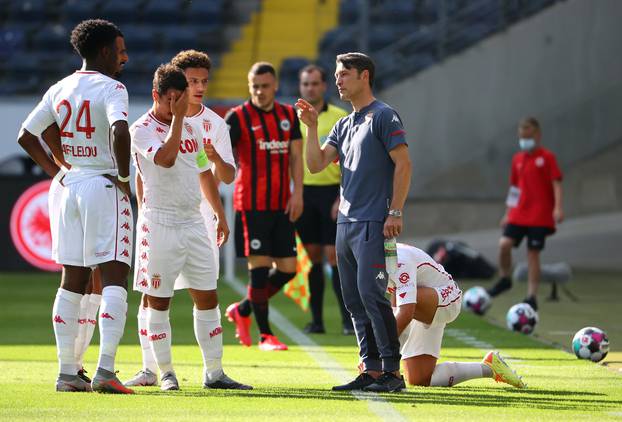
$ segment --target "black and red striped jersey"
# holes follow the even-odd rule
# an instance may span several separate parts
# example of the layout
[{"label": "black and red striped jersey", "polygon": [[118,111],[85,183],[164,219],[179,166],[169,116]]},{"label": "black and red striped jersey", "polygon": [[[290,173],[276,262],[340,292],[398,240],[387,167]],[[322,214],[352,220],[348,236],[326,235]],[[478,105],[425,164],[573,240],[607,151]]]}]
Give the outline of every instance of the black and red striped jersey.
[{"label": "black and red striped jersey", "polygon": [[293,106],[276,102],[271,111],[263,111],[248,101],[229,111],[225,119],[229,127],[232,145],[236,150],[238,166],[234,192],[234,207],[236,211],[280,211],[285,209],[290,193],[289,151],[291,141],[302,140],[299,121]]}]

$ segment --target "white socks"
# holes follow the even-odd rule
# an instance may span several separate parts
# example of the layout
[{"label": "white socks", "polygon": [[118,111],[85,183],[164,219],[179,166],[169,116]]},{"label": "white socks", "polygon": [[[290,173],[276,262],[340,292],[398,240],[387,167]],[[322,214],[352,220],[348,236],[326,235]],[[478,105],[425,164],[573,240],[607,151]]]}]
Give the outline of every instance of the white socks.
[{"label": "white socks", "polygon": [[149,308],[147,317],[149,342],[161,374],[168,372],[173,371],[171,348],[171,327],[169,319],[169,310],[161,311]]},{"label": "white socks", "polygon": [[82,369],[83,363],[83,357],[91,341],[97,321],[97,312],[101,302],[101,295],[95,294],[86,294],[81,298],[79,320],[78,319],[79,329],[75,344],[75,351],[77,370]]},{"label": "white socks", "polygon": [[430,386],[444,386],[449,387],[471,379],[490,377],[492,376],[491,370],[484,364],[477,362],[444,362],[437,365],[436,366],[431,378]]},{"label": "white socks", "polygon": [[126,320],[127,304],[127,291],[123,288],[119,286],[106,286],[102,292],[102,298],[99,319],[100,343],[100,350],[98,368],[102,368],[114,373],[114,361],[119,342],[123,334]]},{"label": "white socks", "polygon": [[158,368],[151,346],[148,333],[149,332],[147,318],[148,320],[148,308],[142,306],[142,303],[139,307],[137,318],[138,322],[138,332],[142,355],[143,370],[149,370],[155,374],[157,374]]},{"label": "white socks", "polygon": [[204,310],[193,309],[194,329],[196,339],[202,352],[203,357],[205,377],[204,382],[207,383],[212,382],[220,378],[223,373],[222,364],[223,346],[221,320],[220,310],[217,305],[214,309]]},{"label": "white socks", "polygon": [[80,309],[80,303],[83,295],[59,288],[54,303],[52,316],[53,324],[57,347],[57,353],[59,364],[59,372],[62,374],[73,375],[77,374],[75,352],[75,344],[79,329],[78,324]]}]

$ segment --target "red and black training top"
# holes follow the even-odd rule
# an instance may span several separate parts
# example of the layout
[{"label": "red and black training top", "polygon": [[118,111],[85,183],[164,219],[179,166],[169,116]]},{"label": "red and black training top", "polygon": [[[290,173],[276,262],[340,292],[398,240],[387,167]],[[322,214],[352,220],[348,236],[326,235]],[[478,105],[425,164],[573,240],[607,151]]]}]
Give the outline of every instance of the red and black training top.
[{"label": "red and black training top", "polygon": [[232,145],[237,150],[238,170],[235,182],[234,197],[234,207],[236,211],[283,211],[290,197],[289,142],[302,139],[298,118],[293,106],[276,102],[271,111],[263,111],[248,101],[229,111],[225,118],[229,127]]}]

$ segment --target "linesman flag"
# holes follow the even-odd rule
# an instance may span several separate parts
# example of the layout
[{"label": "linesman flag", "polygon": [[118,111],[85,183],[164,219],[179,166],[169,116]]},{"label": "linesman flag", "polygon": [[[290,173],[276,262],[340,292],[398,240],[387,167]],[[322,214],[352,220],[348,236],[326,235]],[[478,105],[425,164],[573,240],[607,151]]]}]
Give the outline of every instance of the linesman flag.
[{"label": "linesman flag", "polygon": [[297,272],[295,277],[285,285],[284,290],[285,295],[292,299],[297,304],[301,307],[304,312],[308,311],[310,298],[308,276],[312,266],[301,240],[296,233],[297,259]]}]

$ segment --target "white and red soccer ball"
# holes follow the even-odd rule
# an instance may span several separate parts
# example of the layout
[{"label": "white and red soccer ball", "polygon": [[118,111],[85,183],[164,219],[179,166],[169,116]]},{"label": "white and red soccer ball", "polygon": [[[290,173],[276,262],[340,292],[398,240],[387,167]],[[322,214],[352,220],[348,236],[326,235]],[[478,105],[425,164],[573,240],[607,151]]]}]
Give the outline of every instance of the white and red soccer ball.
[{"label": "white and red soccer ball", "polygon": [[473,312],[479,315],[483,315],[488,309],[491,305],[492,301],[490,296],[483,287],[478,286],[470,288],[464,293],[462,303],[463,308]]},{"label": "white and red soccer ball", "polygon": [[534,330],[539,320],[538,314],[528,303],[519,303],[512,306],[508,311],[506,318],[507,327],[511,330],[523,333],[524,334],[531,334]]},{"label": "white and red soccer ball", "polygon": [[607,356],[609,349],[609,343],[607,335],[603,330],[595,327],[585,327],[578,331],[575,335],[572,341],[572,348],[576,356],[580,359],[588,359],[594,362],[599,362]]}]

